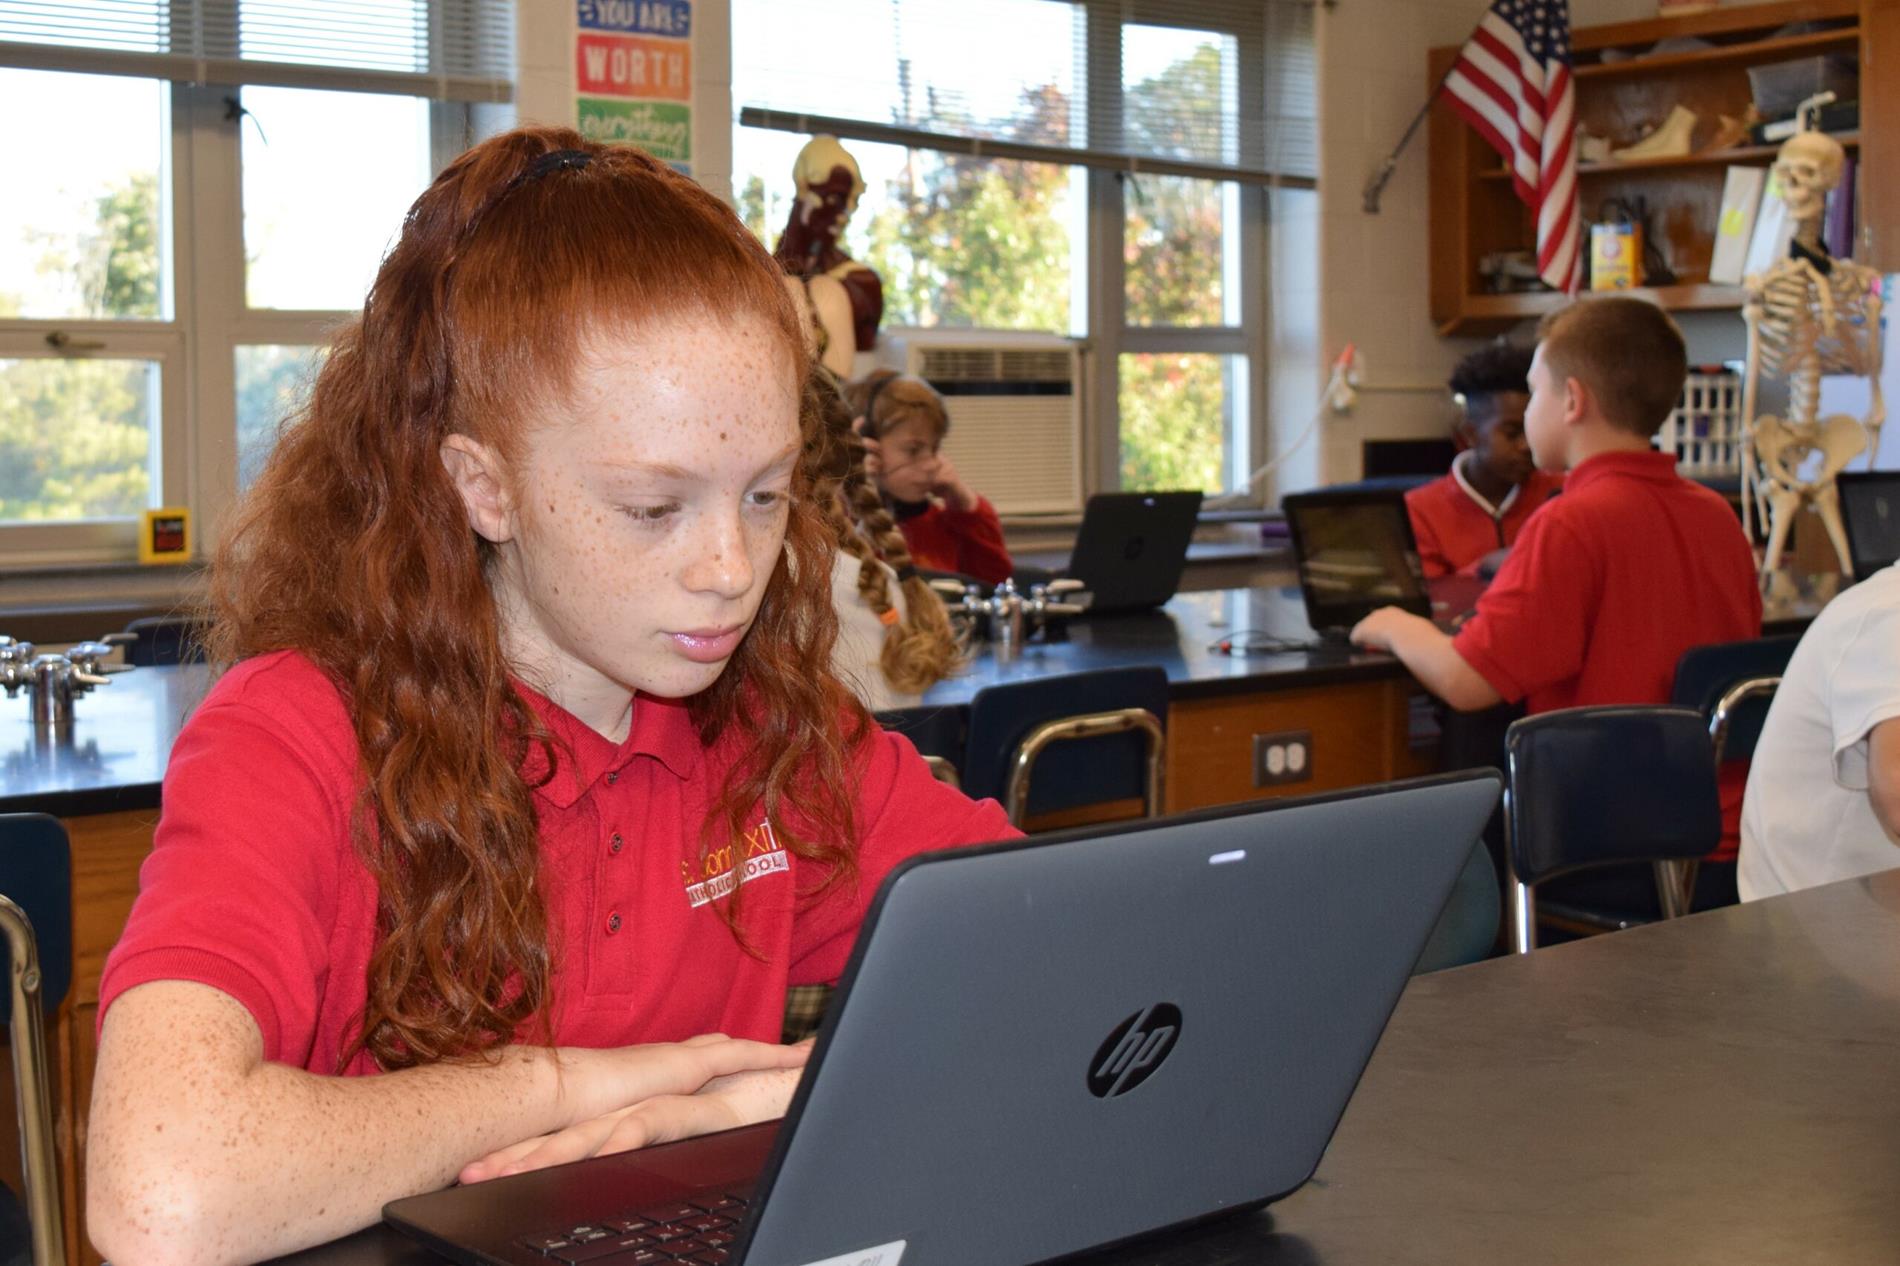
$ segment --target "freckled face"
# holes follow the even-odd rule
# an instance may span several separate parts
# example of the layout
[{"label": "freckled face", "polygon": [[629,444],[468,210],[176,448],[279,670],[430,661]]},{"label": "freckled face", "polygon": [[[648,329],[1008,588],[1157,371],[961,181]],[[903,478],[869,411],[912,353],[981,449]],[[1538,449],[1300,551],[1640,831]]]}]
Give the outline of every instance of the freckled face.
[{"label": "freckled face", "polygon": [[776,330],[757,317],[723,321],[692,317],[618,331],[587,351],[571,395],[526,428],[514,476],[515,533],[502,548],[494,577],[508,652],[558,702],[589,723],[624,707],[629,690],[672,699],[697,693],[714,683],[747,632],[780,556],[799,441],[797,388],[791,361]]}]

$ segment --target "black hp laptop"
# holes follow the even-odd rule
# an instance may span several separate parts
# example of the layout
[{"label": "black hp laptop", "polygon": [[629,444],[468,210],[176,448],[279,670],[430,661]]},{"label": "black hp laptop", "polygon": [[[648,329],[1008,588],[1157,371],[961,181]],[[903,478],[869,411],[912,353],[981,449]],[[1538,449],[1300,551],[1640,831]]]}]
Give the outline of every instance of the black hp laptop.
[{"label": "black hp laptop", "polygon": [[1374,609],[1392,605],[1428,618],[1433,612],[1402,490],[1347,488],[1289,495],[1281,502],[1293,544],[1309,624],[1323,635],[1342,636]]},{"label": "black hp laptop", "polygon": [[1314,1171],[1498,792],[1495,772],[1428,779],[1345,794],[924,855],[894,870],[877,894],[785,1120],[396,1201],[384,1210],[388,1222],[461,1263],[731,1263],[753,1266],[1022,1266],[1276,1199],[1300,1187]]},{"label": "black hp laptop", "polygon": [[1900,560],[1900,471],[1869,471],[1865,472],[1841,472],[1836,478],[1842,518],[1855,580],[1863,579]]},{"label": "black hp laptop", "polygon": [[1203,495],[1200,491],[1100,493],[1089,498],[1065,576],[1084,582],[1090,595],[1089,614],[1152,610],[1167,602],[1178,590]]}]

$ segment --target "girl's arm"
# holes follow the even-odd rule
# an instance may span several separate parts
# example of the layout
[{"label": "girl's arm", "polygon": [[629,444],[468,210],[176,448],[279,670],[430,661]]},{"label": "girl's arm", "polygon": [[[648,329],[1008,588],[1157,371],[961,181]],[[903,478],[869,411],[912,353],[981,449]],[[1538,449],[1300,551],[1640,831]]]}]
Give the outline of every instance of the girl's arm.
[{"label": "girl's arm", "polygon": [[668,1132],[678,1137],[731,1124],[733,1109],[718,1093],[685,1100],[713,1079],[754,1070],[796,1068],[807,1050],[707,1036],[682,1043],[599,1050],[508,1046],[496,1060],[441,1064],[364,1077],[327,1077],[263,1060],[263,1037],[247,1009],[222,991],[188,981],[158,981],[128,990],[113,1003],[104,1022],[94,1083],[88,1144],[87,1220],[95,1248],[119,1266],[177,1262],[231,1263],[273,1256],[338,1237],[375,1222],[390,1199],[444,1186],[470,1161],[511,1144],[572,1126],[656,1096],[666,1096]]}]

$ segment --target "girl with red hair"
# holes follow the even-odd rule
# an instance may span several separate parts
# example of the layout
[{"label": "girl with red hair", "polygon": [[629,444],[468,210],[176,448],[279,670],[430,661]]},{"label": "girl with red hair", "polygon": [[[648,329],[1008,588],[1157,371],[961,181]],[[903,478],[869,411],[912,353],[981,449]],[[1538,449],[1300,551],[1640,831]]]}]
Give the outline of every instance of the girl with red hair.
[{"label": "girl with red hair", "polygon": [[803,330],[771,260],[725,206],[661,162],[559,129],[523,129],[483,143],[453,162],[413,206],[357,320],[339,334],[299,417],[225,534],[212,574],[218,681],[176,741],[138,903],[105,969],[89,1148],[88,1218],[95,1245],[114,1261],[238,1261],[278,1254],[371,1224],[389,1198],[762,1119],[783,1111],[805,1052],[775,1044],[787,987],[836,979],[879,878],[912,852],[1011,835],[1002,813],[937,784],[908,744],[879,732],[831,672],[833,537],[815,493]]}]

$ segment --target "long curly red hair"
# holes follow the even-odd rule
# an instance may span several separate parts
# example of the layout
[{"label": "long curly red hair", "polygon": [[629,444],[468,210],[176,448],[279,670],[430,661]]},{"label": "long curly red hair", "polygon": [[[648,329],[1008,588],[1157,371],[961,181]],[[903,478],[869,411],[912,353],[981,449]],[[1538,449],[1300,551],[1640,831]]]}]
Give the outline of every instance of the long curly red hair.
[{"label": "long curly red hair", "polygon": [[[413,205],[359,316],[335,339],[303,413],[292,422],[224,537],[211,574],[216,617],[208,643],[217,664],[284,649],[305,654],[337,684],[353,720],[364,782],[353,835],[379,890],[379,927],[356,1044],[386,1070],[494,1050],[532,1023],[548,1041],[551,945],[538,873],[538,821],[523,762],[539,746],[551,766],[562,757],[514,687],[486,574],[493,548],[473,531],[439,454],[445,436],[462,432],[512,456],[534,401],[567,389],[583,349],[603,330],[693,315],[762,315],[785,346],[787,371],[802,381],[808,362],[802,327],[772,259],[727,207],[694,183],[638,150],[592,144],[570,129],[530,128],[486,140],[451,163]],[[835,884],[855,874],[849,760],[868,718],[826,669],[837,627],[828,589],[832,547],[807,464],[795,473],[786,545],[750,632],[717,683],[688,702],[703,742],[731,756],[702,845],[764,810],[794,854],[822,863]],[[808,408],[800,420],[809,440],[817,421]]]}]

